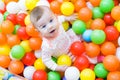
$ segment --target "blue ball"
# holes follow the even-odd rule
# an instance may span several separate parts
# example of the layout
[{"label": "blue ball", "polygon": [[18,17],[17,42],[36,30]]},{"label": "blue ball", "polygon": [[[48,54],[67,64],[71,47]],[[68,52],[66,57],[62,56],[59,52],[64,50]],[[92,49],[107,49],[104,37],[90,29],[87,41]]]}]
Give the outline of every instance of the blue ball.
[{"label": "blue ball", "polygon": [[87,42],[91,42],[91,36],[90,38],[92,31],[93,30],[86,30],[83,34],[82,36],[83,40]]}]

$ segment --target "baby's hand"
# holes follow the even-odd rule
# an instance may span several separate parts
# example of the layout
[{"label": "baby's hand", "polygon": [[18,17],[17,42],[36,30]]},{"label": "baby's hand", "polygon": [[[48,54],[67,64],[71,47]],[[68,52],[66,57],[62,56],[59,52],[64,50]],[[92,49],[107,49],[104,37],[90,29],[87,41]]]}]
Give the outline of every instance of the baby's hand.
[{"label": "baby's hand", "polygon": [[60,71],[64,72],[69,66],[63,65],[59,66],[57,66],[56,71]]},{"label": "baby's hand", "polygon": [[68,21],[73,21],[77,19],[78,18],[78,14],[76,13],[73,14],[69,16],[65,16],[65,20]]}]

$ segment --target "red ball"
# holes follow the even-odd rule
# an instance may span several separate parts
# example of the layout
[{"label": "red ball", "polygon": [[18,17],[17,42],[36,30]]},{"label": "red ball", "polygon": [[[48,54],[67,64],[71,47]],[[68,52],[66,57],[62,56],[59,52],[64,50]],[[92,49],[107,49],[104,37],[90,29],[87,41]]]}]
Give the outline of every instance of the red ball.
[{"label": "red ball", "polygon": [[13,24],[17,24],[16,17],[17,17],[16,14],[8,14],[7,18],[6,19],[11,21]]},{"label": "red ball", "polygon": [[78,41],[74,41],[76,42],[73,42],[70,48],[70,52],[74,55],[79,56],[83,53],[85,52],[85,46],[82,42]]},{"label": "red ball", "polygon": [[73,65],[79,69],[80,70],[82,70],[89,67],[89,61],[87,57],[83,56],[78,56],[80,57],[77,57],[73,64]]},{"label": "red ball", "polygon": [[22,40],[26,40],[30,37],[26,32],[26,28],[24,27],[20,27],[17,31],[17,33],[18,37]]},{"label": "red ball", "polygon": [[106,37],[107,40],[112,41],[117,40],[119,36],[119,33],[117,29],[113,26],[107,26],[104,31],[105,31]]},{"label": "red ball", "polygon": [[50,3],[54,0],[48,0],[49,4]]},{"label": "red ball", "polygon": [[24,20],[27,15],[28,14],[23,13],[19,13],[21,14],[18,14],[16,19],[18,24],[22,25],[20,26],[25,26],[25,24]]},{"label": "red ball", "polygon": [[28,66],[33,65],[36,59],[36,58],[33,52],[30,52],[26,53],[26,55],[22,58],[22,62],[26,65]]},{"label": "red ball", "polygon": [[47,80],[47,73],[43,70],[36,70],[33,75],[33,80]]},{"label": "red ball", "polygon": [[104,22],[108,25],[113,25],[115,20],[112,18],[111,14],[105,14],[104,18]]}]

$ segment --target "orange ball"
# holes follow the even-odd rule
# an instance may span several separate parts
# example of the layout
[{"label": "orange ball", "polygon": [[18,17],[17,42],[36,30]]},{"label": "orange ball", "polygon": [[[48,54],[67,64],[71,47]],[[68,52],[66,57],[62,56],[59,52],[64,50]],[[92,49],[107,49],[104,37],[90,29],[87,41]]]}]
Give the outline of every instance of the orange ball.
[{"label": "orange ball", "polygon": [[11,21],[7,20],[6,20],[2,22],[1,29],[3,33],[8,34],[12,33],[14,30],[14,25]]},{"label": "orange ball", "polygon": [[115,56],[113,55],[109,55],[105,57],[104,56],[103,63],[105,68],[109,71],[117,71],[119,69],[120,63],[119,59]]},{"label": "orange ball", "polygon": [[59,14],[61,13],[60,8],[61,5],[60,4],[58,1],[52,1],[50,4],[50,8],[54,13]]},{"label": "orange ball", "polygon": [[86,54],[90,57],[95,57],[99,55],[100,53],[100,49],[99,45],[92,43],[88,43],[86,46]]},{"label": "orange ball", "polygon": [[12,34],[8,36],[7,42],[10,47],[11,47],[20,43],[20,38],[16,35],[12,35]]},{"label": "orange ball", "polygon": [[106,56],[107,55],[114,55],[116,52],[116,47],[114,43],[110,42],[104,42],[101,46],[101,53]]},{"label": "orange ball", "polygon": [[6,43],[7,41],[7,36],[5,34],[1,33],[0,34],[0,45],[2,45]]},{"label": "orange ball", "polygon": [[83,8],[81,8],[78,13],[78,15],[79,19],[85,21],[85,22],[89,21],[92,17],[92,12],[89,8],[85,7]]},{"label": "orange ball", "polygon": [[33,37],[29,39],[29,43],[30,47],[32,50],[36,50],[41,49],[42,41],[43,40],[39,37]]},{"label": "orange ball", "polygon": [[74,11],[79,12],[80,9],[84,7],[86,7],[86,3],[85,0],[78,0],[74,3],[75,9],[76,10]]},{"label": "orange ball", "polygon": [[97,29],[103,30],[104,29],[106,25],[104,21],[105,20],[103,20],[99,18],[95,19],[94,19],[91,24],[90,28],[94,30]]},{"label": "orange ball", "polygon": [[9,4],[8,3],[13,1],[15,2],[18,2],[18,0],[3,0],[5,4]]},{"label": "orange ball", "polygon": [[24,66],[22,62],[18,60],[14,60],[10,62],[9,68],[10,72],[14,73],[15,74],[19,74],[23,72],[24,68]]},{"label": "orange ball", "polygon": [[5,55],[0,55],[0,66],[4,68],[8,68],[9,65],[11,60],[9,56]]},{"label": "orange ball", "polygon": [[36,28],[31,24],[30,24],[26,26],[26,31],[29,36],[38,37],[40,33],[36,30],[38,29],[34,29]]},{"label": "orange ball", "polygon": [[120,6],[115,6],[111,11],[111,15],[114,20],[120,20]]},{"label": "orange ball", "polygon": [[102,0],[90,0],[90,3],[95,7],[99,6],[99,5],[101,1]]},{"label": "orange ball", "polygon": [[112,71],[114,72],[109,72],[107,76],[107,80],[120,80],[120,71]]}]

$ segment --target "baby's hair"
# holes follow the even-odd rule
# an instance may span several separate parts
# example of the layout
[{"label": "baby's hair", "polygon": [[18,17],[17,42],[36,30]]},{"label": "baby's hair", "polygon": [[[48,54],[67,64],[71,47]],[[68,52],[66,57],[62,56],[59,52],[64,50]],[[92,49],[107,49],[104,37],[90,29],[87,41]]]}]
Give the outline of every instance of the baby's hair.
[{"label": "baby's hair", "polygon": [[43,16],[46,9],[50,9],[46,6],[37,6],[31,11],[30,15],[30,19],[33,25],[36,27],[35,23]]}]

